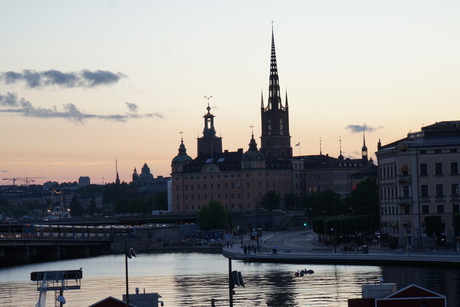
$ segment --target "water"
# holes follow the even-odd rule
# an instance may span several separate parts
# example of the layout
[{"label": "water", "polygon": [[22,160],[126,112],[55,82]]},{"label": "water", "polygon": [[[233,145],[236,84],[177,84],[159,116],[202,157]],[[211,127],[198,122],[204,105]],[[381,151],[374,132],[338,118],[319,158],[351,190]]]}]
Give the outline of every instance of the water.
[{"label": "water", "polygon": [[[331,265],[302,265],[251,263],[232,261],[232,269],[242,272],[246,287],[235,287],[234,306],[347,306],[347,299],[361,297],[361,285],[365,283],[373,283],[383,276],[386,282],[397,282],[398,289],[413,283],[448,296],[448,306],[460,306],[460,270],[421,268]],[[129,284],[131,293],[137,287],[143,292],[159,292],[166,306],[211,306],[211,299],[215,299],[217,306],[229,306],[228,297],[228,260],[219,254],[178,254],[140,254],[137,258],[129,259]],[[125,264],[123,255],[110,255],[98,257],[20,266],[0,270],[0,306],[4,307],[29,306],[34,307],[39,298],[35,282],[30,281],[30,272],[35,271],[84,269],[81,290],[70,290],[63,293],[67,301],[65,307],[75,307],[88,306],[109,296],[120,299],[125,291]],[[315,270],[314,274],[296,278],[293,273],[304,268]],[[54,306],[54,292],[49,292],[47,298],[47,306]]]}]

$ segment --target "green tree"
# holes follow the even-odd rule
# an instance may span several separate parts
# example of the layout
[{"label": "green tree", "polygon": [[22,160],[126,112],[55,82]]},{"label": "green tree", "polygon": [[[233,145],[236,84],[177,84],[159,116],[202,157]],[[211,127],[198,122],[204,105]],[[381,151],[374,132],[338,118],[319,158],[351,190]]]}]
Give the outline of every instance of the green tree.
[{"label": "green tree", "polygon": [[360,215],[365,214],[377,214],[377,216],[379,212],[378,193],[378,186],[374,178],[368,178],[358,184],[352,191],[348,197],[344,201],[345,207],[347,208],[354,214]]},{"label": "green tree", "polygon": [[305,213],[307,217],[312,218],[324,216],[330,216],[339,215],[345,213],[340,195],[336,193],[331,190],[327,190],[323,192],[318,192],[314,193],[306,199],[306,204]]},{"label": "green tree", "polygon": [[79,216],[83,215],[84,211],[84,210],[79,200],[79,198],[78,194],[74,194],[70,203],[70,214],[73,216]]},{"label": "green tree", "polygon": [[91,197],[88,212],[90,216],[91,214],[91,216],[95,214],[96,214],[97,210],[95,197]]},{"label": "green tree", "polygon": [[120,198],[115,205],[114,213],[121,214],[130,213],[131,211],[130,202],[128,198]]},{"label": "green tree", "polygon": [[293,193],[288,193],[284,195],[285,205],[286,209],[295,210],[299,210],[301,205],[299,196]]},{"label": "green tree", "polygon": [[203,206],[198,213],[198,222],[202,230],[222,229],[226,229],[231,223],[230,222],[231,216],[229,211],[224,207],[220,201],[215,200],[211,200],[208,204]]},{"label": "green tree", "polygon": [[155,195],[153,201],[155,210],[168,210],[168,203],[167,192],[163,191],[164,192],[160,192]]},{"label": "green tree", "polygon": [[263,208],[264,208],[270,211],[275,209],[279,209],[280,196],[279,195],[276,191],[272,190],[268,191],[267,191],[265,195],[262,198],[260,203],[260,207]]}]

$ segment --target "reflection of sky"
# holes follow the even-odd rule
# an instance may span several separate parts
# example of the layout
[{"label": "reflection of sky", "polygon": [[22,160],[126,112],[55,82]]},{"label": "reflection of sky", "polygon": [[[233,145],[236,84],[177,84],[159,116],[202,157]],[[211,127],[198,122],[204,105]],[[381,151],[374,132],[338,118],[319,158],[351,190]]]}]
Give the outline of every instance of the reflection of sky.
[{"label": "reflection of sky", "polygon": [[[361,284],[377,282],[382,275],[386,282],[396,282],[399,289],[413,283],[448,296],[448,306],[456,306],[459,300],[460,270],[429,268],[395,267],[328,265],[309,265],[250,263],[232,261],[232,270],[241,271],[247,287],[235,287],[235,306],[325,306],[329,307],[346,306],[348,298],[361,298]],[[193,254],[140,254],[135,258],[129,259],[129,281],[131,292],[137,287],[143,292],[158,292],[167,306],[210,306],[211,297],[216,299],[216,306],[228,306],[228,259],[218,254]],[[82,289],[65,292],[68,307],[87,306],[108,296],[120,298],[125,291],[125,270],[124,255],[110,255],[92,258],[28,265],[0,270],[0,303],[1,307],[30,306],[38,296],[34,282],[30,282],[30,273],[34,271],[83,269]],[[294,272],[304,269],[314,270],[314,274],[294,278]]]}]

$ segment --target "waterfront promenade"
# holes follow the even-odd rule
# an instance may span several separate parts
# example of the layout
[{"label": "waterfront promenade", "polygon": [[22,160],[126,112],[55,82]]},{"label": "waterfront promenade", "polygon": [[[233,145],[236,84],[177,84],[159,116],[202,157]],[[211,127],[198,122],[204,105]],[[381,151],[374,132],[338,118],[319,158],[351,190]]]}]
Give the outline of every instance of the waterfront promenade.
[{"label": "waterfront promenade", "polygon": [[[386,247],[374,246],[368,246],[366,254],[362,249],[351,252],[344,252],[339,247],[327,246],[321,243],[317,242],[315,234],[310,231],[299,231],[295,232],[288,232],[266,233],[260,238],[259,243],[261,248],[256,254],[253,250],[245,254],[240,241],[236,240],[232,247],[224,247],[222,251],[223,255],[228,258],[250,262],[292,263],[303,264],[331,264],[370,265],[423,266],[460,268],[460,252],[451,251],[421,250],[402,250],[400,249],[392,250]],[[256,245],[256,240],[243,240],[243,245]],[[277,255],[273,253],[272,249],[275,243],[278,249]]]}]

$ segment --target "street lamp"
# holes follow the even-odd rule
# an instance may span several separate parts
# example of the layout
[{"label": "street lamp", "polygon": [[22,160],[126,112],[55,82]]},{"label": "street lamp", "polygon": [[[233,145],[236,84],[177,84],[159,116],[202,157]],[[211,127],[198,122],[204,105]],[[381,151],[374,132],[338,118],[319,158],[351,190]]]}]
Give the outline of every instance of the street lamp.
[{"label": "street lamp", "polygon": [[128,258],[131,259],[132,257],[136,257],[136,255],[132,247],[128,251],[128,244],[126,239],[125,241],[125,269],[126,287],[126,307],[129,307],[129,291],[128,272]]}]

